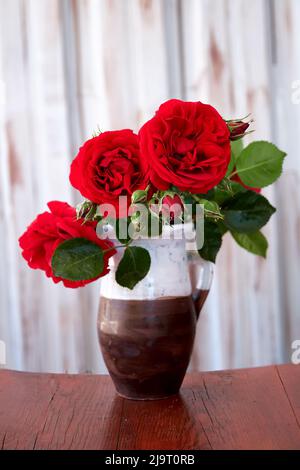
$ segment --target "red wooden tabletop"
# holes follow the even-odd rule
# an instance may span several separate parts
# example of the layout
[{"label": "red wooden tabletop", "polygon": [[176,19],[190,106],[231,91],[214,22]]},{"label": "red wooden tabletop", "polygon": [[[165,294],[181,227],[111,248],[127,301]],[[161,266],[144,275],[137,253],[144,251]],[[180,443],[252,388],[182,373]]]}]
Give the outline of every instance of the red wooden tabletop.
[{"label": "red wooden tabletop", "polygon": [[163,400],[148,402],[129,401],[116,396],[109,376],[24,373],[0,370],[0,448],[9,449],[173,449],[300,449],[300,366],[283,365],[251,369],[191,374],[186,377],[180,395]]}]

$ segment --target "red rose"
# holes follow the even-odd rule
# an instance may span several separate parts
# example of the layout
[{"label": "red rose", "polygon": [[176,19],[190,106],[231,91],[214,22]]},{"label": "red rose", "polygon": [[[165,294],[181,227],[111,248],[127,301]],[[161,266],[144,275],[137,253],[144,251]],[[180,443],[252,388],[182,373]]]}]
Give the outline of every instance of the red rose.
[{"label": "red rose", "polygon": [[167,190],[172,184],[183,191],[189,191],[193,193],[205,193],[219,183],[225,175],[230,159],[230,133],[226,123],[214,108],[200,102],[188,102],[172,99],[161,105],[155,116],[142,127],[139,133],[141,150],[143,156],[150,168],[150,178],[152,182],[158,189]]},{"label": "red rose", "polygon": [[[130,130],[118,130],[105,132],[89,140],[81,147],[77,156],[73,161],[71,166],[70,179],[71,184],[80,191],[82,195],[97,204],[112,204],[116,211],[117,216],[126,215],[119,213],[126,211],[129,206],[132,193],[138,189],[145,189],[148,183],[147,178],[147,168],[143,164],[143,172],[141,168],[139,144],[137,135]],[[125,196],[125,207],[119,210],[119,196]]]},{"label": "red rose", "polygon": [[[37,217],[27,229],[25,233],[19,238],[19,243],[22,250],[22,254],[30,267],[34,269],[40,269],[44,271],[48,277],[51,277],[55,283],[62,281],[65,286],[74,288],[82,286],[96,280],[94,279],[79,281],[70,281],[54,276],[51,265],[51,260],[55,250],[63,241],[74,238],[80,237],[85,238],[100,246],[104,250],[113,246],[110,241],[99,239],[96,233],[96,222],[87,222],[83,225],[81,220],[76,220],[76,210],[66,203],[57,201],[48,202],[49,212],[45,212],[37,216]],[[115,254],[115,250],[111,250],[104,254],[104,269],[100,277],[108,273],[108,261],[109,257]]]}]

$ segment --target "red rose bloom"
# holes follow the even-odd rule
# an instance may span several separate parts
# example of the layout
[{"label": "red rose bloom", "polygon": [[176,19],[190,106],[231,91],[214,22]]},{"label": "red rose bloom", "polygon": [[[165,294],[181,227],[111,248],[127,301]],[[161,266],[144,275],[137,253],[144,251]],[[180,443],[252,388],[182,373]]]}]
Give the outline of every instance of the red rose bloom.
[{"label": "red rose bloom", "polygon": [[137,135],[130,130],[109,131],[100,134],[100,135],[89,140],[81,147],[77,156],[73,161],[71,166],[70,179],[71,184],[80,191],[82,195],[97,204],[105,204],[109,203],[113,205],[116,211],[117,217],[126,214],[120,214],[119,203],[119,196],[127,196],[125,207],[122,212],[127,209],[131,201],[131,196],[134,191],[138,189],[145,189],[148,183],[147,178],[147,168],[143,164],[143,172],[141,168],[139,144]]},{"label": "red rose bloom", "polygon": [[188,102],[172,99],[161,105],[155,116],[142,127],[139,133],[141,150],[142,155],[150,169],[150,180],[158,189],[167,190],[172,184],[183,191],[189,191],[193,193],[205,193],[219,183],[225,175],[230,159],[230,133],[225,121],[213,107],[199,102]]},{"label": "red rose bloom", "polygon": [[[95,279],[80,281],[70,281],[54,276],[51,265],[51,261],[55,250],[63,241],[78,237],[87,239],[98,245],[104,250],[114,246],[111,242],[107,240],[99,239],[96,233],[96,222],[87,222],[83,225],[81,220],[76,220],[76,210],[66,203],[57,201],[48,202],[49,212],[45,212],[37,216],[37,217],[27,229],[25,233],[19,238],[19,244],[22,250],[22,255],[31,268],[44,270],[47,276],[52,278],[55,283],[62,281],[65,286],[74,288],[83,286],[95,280]],[[100,277],[108,273],[108,260],[115,252],[115,250],[111,250],[104,254],[104,269]]]}]

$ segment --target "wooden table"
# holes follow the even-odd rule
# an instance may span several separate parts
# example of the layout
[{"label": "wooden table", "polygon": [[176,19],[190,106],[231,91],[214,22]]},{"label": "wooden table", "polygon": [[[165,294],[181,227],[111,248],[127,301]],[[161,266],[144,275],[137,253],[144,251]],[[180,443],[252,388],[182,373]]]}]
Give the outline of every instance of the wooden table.
[{"label": "wooden table", "polygon": [[177,449],[300,449],[300,366],[284,365],[240,370],[189,374],[186,378],[180,395],[163,400],[148,402],[129,401],[116,396],[109,376],[24,373],[0,370],[0,448],[11,449]]}]

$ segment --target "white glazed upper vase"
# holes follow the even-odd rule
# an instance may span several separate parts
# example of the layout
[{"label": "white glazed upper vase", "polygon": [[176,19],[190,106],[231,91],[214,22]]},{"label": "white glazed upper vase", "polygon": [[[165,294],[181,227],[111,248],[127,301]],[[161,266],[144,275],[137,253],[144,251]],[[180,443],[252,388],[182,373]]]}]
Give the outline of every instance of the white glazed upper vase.
[{"label": "white glazed upper vase", "polygon": [[[110,259],[109,267],[111,271],[101,280],[101,297],[105,297],[109,299],[132,300],[152,300],[171,297],[183,297],[191,295],[195,292],[203,290],[209,291],[213,276],[213,263],[203,260],[195,250],[191,250],[191,243],[187,243],[187,235],[191,230],[191,224],[181,225],[163,228],[163,236],[159,237],[143,239],[139,239],[132,242],[131,246],[140,246],[148,250],[151,258],[151,265],[148,274],[131,289],[119,285],[115,279],[115,273],[119,262],[123,254],[123,249],[118,249],[117,254]],[[109,237],[114,238],[111,232]]]}]

